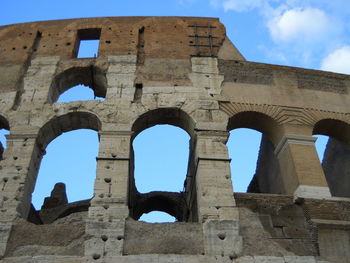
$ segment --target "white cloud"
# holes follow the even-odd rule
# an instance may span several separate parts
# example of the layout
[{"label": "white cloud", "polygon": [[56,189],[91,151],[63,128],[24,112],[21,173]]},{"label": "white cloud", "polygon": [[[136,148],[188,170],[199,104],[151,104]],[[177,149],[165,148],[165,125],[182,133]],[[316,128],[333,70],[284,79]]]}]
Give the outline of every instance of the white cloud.
[{"label": "white cloud", "polygon": [[219,6],[219,0],[210,0],[210,3],[211,7],[216,8],[214,9],[219,8],[220,4]]},{"label": "white cloud", "polygon": [[324,58],[321,64],[321,69],[323,70],[341,73],[348,74],[350,74],[350,46],[344,46],[334,51]]},{"label": "white cloud", "polygon": [[289,42],[297,40],[301,40],[305,42],[318,42],[316,41],[325,37],[330,28],[330,20],[326,14],[322,10],[315,8],[295,8],[282,12],[282,14],[274,16],[268,23],[268,27],[272,37],[275,42]]},{"label": "white cloud", "polygon": [[222,4],[223,7],[225,11],[231,11],[229,10],[240,12],[248,11],[261,6],[263,4],[264,0],[225,0]]}]

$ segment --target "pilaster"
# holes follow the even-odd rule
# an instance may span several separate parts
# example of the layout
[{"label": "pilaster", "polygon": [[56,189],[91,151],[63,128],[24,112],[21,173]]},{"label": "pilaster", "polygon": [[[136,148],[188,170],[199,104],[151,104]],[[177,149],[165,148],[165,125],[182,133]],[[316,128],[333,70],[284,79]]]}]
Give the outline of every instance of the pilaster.
[{"label": "pilaster", "polygon": [[113,256],[122,255],[125,226],[125,220],[128,216],[129,212],[127,204],[129,173],[130,140],[132,133],[127,131],[103,131],[99,133],[100,139],[99,154],[97,158],[97,168],[94,192],[94,196],[91,202],[91,206],[89,209],[88,221],[86,227],[86,232],[91,238],[85,242],[85,255],[97,259],[105,255]]},{"label": "pilaster", "polygon": [[320,199],[332,197],[331,196],[318,156],[314,144],[317,138],[310,136],[286,134],[282,139],[275,149],[275,153],[279,160],[281,169],[281,172],[287,194],[293,194],[295,198],[299,197],[303,197]]}]

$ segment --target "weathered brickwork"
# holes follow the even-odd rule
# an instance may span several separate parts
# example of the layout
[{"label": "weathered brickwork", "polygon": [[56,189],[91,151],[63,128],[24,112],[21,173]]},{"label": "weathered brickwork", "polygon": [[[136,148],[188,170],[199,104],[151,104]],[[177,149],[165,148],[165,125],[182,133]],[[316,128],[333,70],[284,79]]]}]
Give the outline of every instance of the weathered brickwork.
[{"label": "weathered brickwork", "polygon": [[[6,146],[0,145],[0,261],[6,263],[130,262],[275,263],[350,263],[350,188],[347,170],[350,140],[349,94],[350,76],[320,71],[248,62],[244,58],[226,36],[225,27],[215,18],[165,17],[123,17],[119,18],[96,18],[38,22],[4,26],[0,27],[0,128],[8,130]],[[39,212],[30,203],[42,157],[49,143],[63,133],[79,129],[92,129],[99,133],[99,146],[93,199],[67,203],[64,185],[57,184]],[[135,184],[132,141],[141,131],[158,124],[169,124],[184,129],[190,136],[190,152],[184,189],[182,193],[158,191],[140,194]],[[231,129],[250,128],[263,133],[256,173],[247,194],[234,193],[235,182],[231,182],[230,159],[226,144]],[[73,101],[66,103],[56,102],[62,93],[80,83],[91,88],[96,96],[106,100]],[[176,223],[153,224],[137,221],[142,214],[156,210],[176,216]],[[89,39],[99,40],[98,54],[90,58],[77,58],[80,42]],[[314,134],[328,135],[333,138],[329,143],[323,167],[316,153]]]}]

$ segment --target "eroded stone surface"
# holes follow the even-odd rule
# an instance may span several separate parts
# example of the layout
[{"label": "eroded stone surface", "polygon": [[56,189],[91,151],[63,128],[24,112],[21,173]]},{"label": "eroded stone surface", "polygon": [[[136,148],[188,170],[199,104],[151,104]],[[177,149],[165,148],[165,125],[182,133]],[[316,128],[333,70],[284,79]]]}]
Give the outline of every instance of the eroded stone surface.
[{"label": "eroded stone surface", "polygon": [[[180,262],[257,263],[261,262],[290,263],[349,263],[349,185],[345,183],[347,151],[333,143],[328,147],[325,165],[335,159],[337,180],[330,179],[330,173],[326,171],[330,189],[315,150],[313,133],[332,136],[350,146],[349,92],[350,79],[348,75],[258,63],[247,62],[226,36],[225,27],[215,18],[167,17],[123,17],[119,18],[95,18],[27,23],[0,27],[0,128],[10,129],[5,150],[0,146],[0,257],[3,262],[58,263],[75,262]],[[83,128],[99,132],[99,148],[93,199],[67,204],[63,191],[54,191],[41,210],[36,212],[31,203],[31,196],[42,157],[48,144],[62,133]],[[170,124],[184,129],[190,136],[190,155],[184,189],[181,193],[158,192],[139,194],[133,177],[134,161],[132,142],[137,134],[156,124]],[[230,159],[226,145],[230,129],[250,128],[264,133],[254,184],[249,189],[256,194],[233,194],[235,182],[231,181]],[[78,84],[85,84],[94,91],[95,96],[104,97],[105,101],[95,100],[75,101],[64,103],[57,103],[60,94]],[[153,210],[162,210],[174,215],[181,221],[173,224],[150,224],[133,221],[130,217],[138,218],[141,214]],[[79,59],[77,55],[80,39],[100,39],[98,57]]]}]

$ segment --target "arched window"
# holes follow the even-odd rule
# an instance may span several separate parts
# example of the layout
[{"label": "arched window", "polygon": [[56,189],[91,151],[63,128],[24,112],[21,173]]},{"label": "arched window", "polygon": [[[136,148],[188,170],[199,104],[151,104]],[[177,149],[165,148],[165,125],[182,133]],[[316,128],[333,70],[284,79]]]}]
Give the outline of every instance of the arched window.
[{"label": "arched window", "polygon": [[95,178],[96,164],[96,157],[98,154],[98,136],[96,131],[84,129],[79,129],[62,134],[53,140],[46,149],[46,153],[43,157],[37,179],[35,189],[32,195],[32,202],[36,210],[40,210],[46,197],[50,197],[51,191],[53,190],[56,183],[64,183],[66,188],[67,202],[74,202],[91,198],[93,194],[93,186]]},{"label": "arched window", "polygon": [[[313,134],[321,139],[321,146],[318,152],[320,152],[322,165],[327,182],[332,196],[343,197],[350,197],[350,128],[349,124],[339,120],[331,119],[324,119],[316,123],[314,127]],[[325,148],[323,156],[322,155],[322,148]]]},{"label": "arched window", "polygon": [[278,141],[281,133],[280,129],[274,120],[270,117],[264,114],[256,112],[242,112],[233,116],[229,119],[228,130],[231,130],[229,139],[227,144],[231,160],[231,171],[234,192],[272,193],[280,194],[285,192],[280,172],[279,163],[274,153],[275,147],[274,142]]},{"label": "arched window", "polygon": [[[177,192],[183,191],[184,181],[186,177],[189,152],[189,135],[183,130],[177,127],[169,125],[156,125],[141,132],[133,141],[133,145],[135,160],[135,184],[138,191],[143,194],[154,191]],[[147,220],[147,216],[139,219],[149,221],[158,221],[157,216],[161,216],[160,212],[153,212],[153,217]],[[169,215],[167,222],[176,219]],[[163,221],[165,219],[163,214]]]},{"label": "arched window", "polygon": [[[49,92],[48,102],[51,103],[58,101],[65,102],[69,102],[75,100],[79,100],[94,99],[99,98],[99,101],[106,97],[107,81],[105,72],[101,69],[97,67],[93,66],[88,67],[74,67],[66,70],[57,75],[54,79]],[[62,94],[73,88],[74,87],[75,91],[72,91],[73,97]],[[91,89],[89,95],[87,87]],[[61,95],[65,97],[64,99],[59,98]]]},{"label": "arched window", "polygon": [[[37,139],[36,147],[32,160],[31,167],[35,167],[32,173],[34,180],[32,185],[28,184],[24,186],[29,188],[26,192],[33,193],[32,198],[29,195],[27,203],[33,201],[35,208],[33,206],[29,214],[30,220],[34,223],[50,223],[56,219],[70,214],[75,212],[86,211],[89,206],[93,191],[93,185],[95,177],[96,165],[96,159],[98,148],[98,139],[97,132],[100,128],[101,124],[97,117],[91,113],[75,112],[53,118],[40,129]],[[34,184],[37,177],[37,181],[34,192]],[[41,167],[39,172],[40,162]]]},{"label": "arched window", "polygon": [[[178,221],[187,221],[187,210],[186,189],[184,189],[184,182],[188,173],[188,169],[190,141],[190,136],[188,131],[193,131],[193,123],[189,116],[182,111],[173,108],[169,109],[159,109],[145,113],[136,120],[133,126],[133,130],[135,134],[133,141],[132,157],[133,169],[131,169],[129,195],[130,216],[137,220],[144,214],[156,211],[164,212],[172,216],[172,218],[167,217],[166,222],[174,221],[174,217]],[[164,221],[157,216],[149,218],[146,216],[140,219],[150,222],[157,222]]]}]

